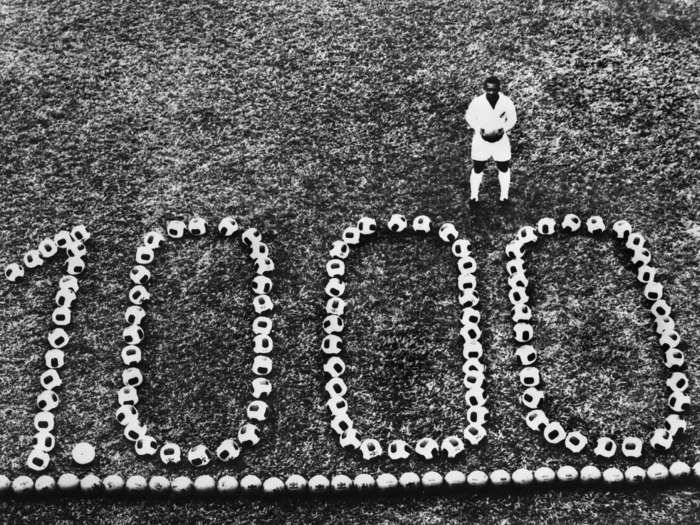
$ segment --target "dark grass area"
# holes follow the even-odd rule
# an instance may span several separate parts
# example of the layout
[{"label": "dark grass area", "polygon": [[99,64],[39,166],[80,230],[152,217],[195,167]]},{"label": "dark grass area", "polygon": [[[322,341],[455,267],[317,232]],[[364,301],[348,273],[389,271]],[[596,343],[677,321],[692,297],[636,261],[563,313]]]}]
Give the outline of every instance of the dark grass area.
[{"label": "dark grass area", "polygon": [[[98,444],[100,474],[163,471],[159,463],[137,460],[113,419],[123,313],[133,255],[141,236],[173,214],[198,213],[213,220],[229,213],[262,231],[275,259],[275,412],[259,447],[226,471],[272,474],[535,466],[590,462],[548,446],[519,420],[517,368],[512,360],[503,248],[520,225],[571,212],[627,219],[648,238],[687,351],[692,398],[696,399],[700,322],[696,305],[700,249],[697,156],[697,8],[688,2],[611,2],[436,2],[364,3],[0,2],[0,173],[7,189],[0,198],[0,260],[9,261],[63,226],[83,220],[95,234],[79,298],[57,418],[59,442],[52,472],[70,469],[69,448],[83,438]],[[363,465],[356,456],[343,453],[328,428],[319,349],[327,249],[343,228],[365,213],[385,221],[393,212],[429,214],[435,221],[450,220],[472,241],[477,262],[492,418],[487,443],[456,462]],[[462,424],[456,271],[445,245],[411,236],[379,240],[354,252],[348,263],[347,374],[352,412],[364,435],[410,439],[456,431]],[[533,299],[550,413],[591,433],[647,434],[663,419],[662,366],[641,292],[612,244],[578,237],[543,242],[531,257]],[[251,373],[249,282],[253,272],[239,244],[207,240],[171,244],[155,261],[145,360],[142,411],[157,436],[215,444],[241,421]],[[561,521],[696,522],[698,490],[670,489],[664,491],[543,493],[493,497],[428,497],[415,500],[272,503],[75,502],[66,506],[0,502],[6,520],[150,521],[311,522],[333,519],[342,522]],[[58,268],[54,263],[20,285],[1,284],[0,381],[3,431],[0,440],[2,472],[22,473]],[[469,137],[463,113],[486,73],[500,74],[518,108],[520,124],[514,131],[513,208],[498,209],[496,176],[485,177],[482,209],[476,217],[466,210]],[[694,428],[661,460],[696,459],[700,449]],[[687,419],[697,428],[699,415],[694,407]]]}]

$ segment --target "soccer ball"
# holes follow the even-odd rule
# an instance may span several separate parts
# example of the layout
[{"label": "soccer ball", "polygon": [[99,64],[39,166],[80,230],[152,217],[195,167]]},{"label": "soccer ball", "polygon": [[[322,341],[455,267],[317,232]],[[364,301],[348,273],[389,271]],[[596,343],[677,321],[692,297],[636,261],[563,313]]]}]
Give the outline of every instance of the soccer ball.
[{"label": "soccer ball", "polygon": [[52,321],[55,325],[60,326],[68,326],[71,321],[71,309],[63,307],[57,307],[52,313]]},{"label": "soccer ball", "polygon": [[475,259],[468,255],[458,259],[457,264],[458,269],[460,276],[467,274],[472,274],[477,270],[477,265]]},{"label": "soccer ball", "polygon": [[520,343],[524,343],[530,341],[533,337],[533,330],[532,325],[528,323],[521,322],[515,324],[513,328],[515,340]]},{"label": "soccer ball", "polygon": [[435,455],[439,452],[439,445],[435,440],[431,438],[426,437],[421,439],[416,443],[415,450],[416,453],[425,459],[429,460],[433,459]]},{"label": "soccer ball", "polygon": [[480,488],[485,486],[489,482],[489,478],[488,474],[480,470],[474,470],[467,475],[467,482],[471,487]]},{"label": "soccer ball", "polygon": [[321,345],[323,353],[330,355],[335,355],[339,354],[342,350],[342,340],[338,335],[331,334],[324,337]]},{"label": "soccer ball", "polygon": [[308,488],[310,493],[315,494],[320,494],[324,493],[328,491],[330,487],[330,480],[326,476],[320,475],[314,475],[309,479],[308,484]]},{"label": "soccer ball", "polygon": [[57,349],[63,348],[69,343],[70,337],[63,328],[58,327],[50,331],[48,335],[48,341],[51,347]]},{"label": "soccer ball", "polygon": [[50,462],[50,456],[46,451],[36,448],[30,452],[26,462],[28,467],[32,470],[37,471],[41,471],[45,470],[48,466]]},{"label": "soccer ball", "polygon": [[241,452],[241,448],[239,444],[235,439],[229,438],[230,439],[223,440],[216,450],[216,454],[219,459],[224,462],[227,462],[233,459],[234,460],[239,457]]},{"label": "soccer ball", "polygon": [[335,416],[331,419],[330,425],[333,431],[340,436],[347,431],[353,429],[353,423],[346,413],[342,413]]},{"label": "soccer ball", "polygon": [[265,378],[259,377],[252,380],[252,396],[256,399],[267,397],[271,394],[272,388],[270,381]]},{"label": "soccer ball", "polygon": [[528,408],[533,409],[537,408],[544,399],[544,392],[534,387],[530,387],[520,396],[519,400],[522,405]]},{"label": "soccer ball", "polygon": [[254,337],[253,344],[254,342],[254,348],[253,350],[255,354],[267,354],[271,352],[273,347],[273,342],[271,338],[267,335],[263,334],[259,334]]},{"label": "soccer ball", "polygon": [[470,407],[481,406],[485,406],[487,398],[485,397],[483,388],[476,387],[468,390],[465,394],[465,401]]},{"label": "soccer ball", "polygon": [[502,469],[496,469],[489,474],[489,479],[494,486],[503,486],[509,484],[511,481],[511,476],[506,470]]},{"label": "soccer ball", "polygon": [[333,396],[326,402],[326,406],[329,410],[332,416],[343,414],[347,414],[348,409],[348,405],[346,400],[342,397],[338,396]]},{"label": "soccer ball", "polygon": [[421,476],[421,483],[424,489],[429,490],[434,490],[440,487],[443,483],[443,477],[438,472],[432,471],[428,471]]},{"label": "soccer ball", "polygon": [[328,359],[326,363],[323,367],[323,370],[332,377],[339,377],[343,375],[345,371],[345,365],[344,361],[340,358],[336,356],[333,356]]},{"label": "soccer ball", "polygon": [[339,316],[335,315],[329,315],[325,317],[322,325],[324,330],[327,334],[341,333],[344,327],[344,323],[343,319]]},{"label": "soccer ball", "polygon": [[132,345],[128,345],[123,348],[121,352],[121,357],[123,362],[126,366],[130,366],[141,362],[142,355],[139,347]]},{"label": "soccer ball", "polygon": [[38,250],[43,258],[48,259],[52,257],[57,254],[58,248],[54,240],[50,238],[46,238],[41,241],[38,246]]},{"label": "soccer ball", "polygon": [[530,321],[532,318],[532,312],[530,307],[525,303],[517,303],[511,308],[512,317],[512,321],[516,323],[519,322]]},{"label": "soccer ball", "polygon": [[360,234],[366,236],[371,235],[377,232],[377,224],[375,219],[367,217],[362,217],[357,223],[357,227],[360,232]]},{"label": "soccer ball", "polygon": [[412,228],[415,232],[430,233],[431,219],[424,215],[419,215],[414,218],[412,222]]},{"label": "soccer ball", "polygon": [[255,375],[261,376],[265,376],[270,374],[272,370],[272,361],[269,357],[262,355],[256,355],[253,361],[252,370]]},{"label": "soccer ball", "polygon": [[132,387],[128,386],[124,386],[118,390],[118,405],[133,405],[138,404],[138,395],[136,389]]},{"label": "soccer ball", "polygon": [[636,232],[629,234],[625,243],[625,247],[630,250],[634,251],[640,250],[645,247],[646,241],[642,234]]},{"label": "soccer ball", "polygon": [[255,425],[250,423],[245,423],[240,427],[237,435],[238,441],[241,445],[248,445],[253,446],[259,443],[260,439],[260,432],[259,428]]},{"label": "soccer ball", "polygon": [[145,318],[146,312],[141,306],[136,305],[132,305],[126,309],[124,317],[126,322],[132,325],[139,325],[144,318]]},{"label": "soccer ball", "polygon": [[549,424],[549,420],[544,412],[540,409],[535,409],[527,413],[525,417],[525,421],[527,425],[531,430],[536,431],[543,431],[548,424]]},{"label": "soccer ball", "polygon": [[342,315],[344,314],[347,303],[342,299],[338,297],[332,297],[327,301],[325,310],[327,314]]},{"label": "soccer ball", "polygon": [[246,411],[247,419],[262,422],[267,420],[269,415],[269,407],[267,403],[263,401],[259,400],[255,400],[248,404]]},{"label": "soccer ball", "polygon": [[613,484],[622,482],[624,480],[624,476],[623,472],[619,469],[615,467],[611,467],[603,471],[602,476],[604,483],[609,484]]},{"label": "soccer ball", "polygon": [[67,275],[63,275],[59,280],[59,289],[62,290],[67,289],[77,293],[79,286],[77,278],[75,276]]},{"label": "soccer ball", "polygon": [[663,286],[657,282],[651,281],[646,284],[644,288],[643,293],[646,298],[651,301],[655,301],[661,298],[663,291]]},{"label": "soccer ball", "polygon": [[647,264],[651,261],[651,254],[649,250],[645,248],[641,248],[639,249],[635,249],[632,256],[630,260],[634,265],[638,266],[642,265]]},{"label": "soccer ball", "polygon": [[180,220],[171,220],[166,223],[166,232],[169,237],[177,239],[183,237],[185,232],[187,228],[184,222]]},{"label": "soccer ball", "polygon": [[350,249],[348,245],[344,242],[340,240],[335,240],[332,245],[332,249],[329,252],[330,256],[336,258],[342,259],[346,259],[350,253]]},{"label": "soccer ball", "polygon": [[528,469],[524,468],[519,468],[512,472],[511,477],[512,481],[515,485],[522,486],[527,486],[532,484],[534,480],[533,472]]},{"label": "soccer ball", "polygon": [[261,242],[257,242],[250,245],[250,250],[249,259],[255,260],[268,257],[269,253],[268,247],[265,243]]},{"label": "soccer ball", "polygon": [[667,331],[663,332],[659,339],[659,344],[666,350],[675,349],[680,342],[680,335],[675,331]]},{"label": "soccer ball", "polygon": [[134,284],[140,285],[139,284],[143,285],[147,283],[151,278],[151,272],[145,267],[141,265],[137,265],[131,268],[130,274],[130,278]]},{"label": "soccer ball", "polygon": [[32,269],[43,265],[43,259],[39,250],[29,250],[24,254],[23,259],[24,264],[27,268]]},{"label": "soccer ball", "polygon": [[130,289],[129,294],[129,299],[132,304],[137,305],[141,305],[151,299],[151,295],[144,286],[140,285],[136,285]]},{"label": "soccer ball", "polygon": [[596,446],[594,449],[594,454],[601,457],[608,458],[613,457],[617,450],[617,446],[615,442],[611,439],[607,437],[602,437],[597,440]]},{"label": "soccer ball", "polygon": [[460,258],[469,257],[471,253],[470,246],[471,248],[471,243],[465,239],[458,239],[453,242],[451,249],[452,253],[455,257]]},{"label": "soccer ball", "polygon": [[[137,494],[142,493],[146,491],[148,487],[148,482],[144,476],[138,475],[134,475],[128,477],[125,482],[125,488],[127,493],[132,494]],[[60,483],[60,477],[59,480]]]},{"label": "soccer ball", "polygon": [[149,480],[148,485],[150,492],[157,495],[160,494],[165,494],[170,490],[171,486],[170,480],[166,476],[153,475]]},{"label": "soccer ball", "polygon": [[54,235],[53,240],[57,246],[57,247],[61,249],[65,249],[70,243],[75,241],[70,232],[66,230],[61,230]]},{"label": "soccer ball", "polygon": [[670,377],[666,380],[666,384],[671,390],[675,391],[684,392],[688,388],[689,384],[686,374],[677,371],[672,373]]},{"label": "soccer ball", "polygon": [[644,481],[646,477],[646,472],[643,468],[634,465],[627,468],[624,473],[625,479],[628,483],[635,485],[640,483]]},{"label": "soccer ball", "polygon": [[551,444],[555,444],[560,443],[566,439],[566,432],[563,427],[559,422],[551,421],[545,428],[543,433],[546,441]]},{"label": "soccer ball", "polygon": [[519,258],[518,259],[510,260],[506,263],[506,268],[508,275],[512,275],[516,273],[520,273],[525,274],[524,261]]},{"label": "soccer ball", "polygon": [[139,325],[130,325],[125,327],[123,331],[123,338],[125,342],[129,345],[136,345],[142,341],[144,336],[144,333],[142,329]]},{"label": "soccer ball", "polygon": [[139,246],[136,251],[136,255],[135,260],[140,265],[150,264],[154,260],[155,256],[153,249],[147,246]]},{"label": "soccer ball", "polygon": [[687,395],[682,392],[678,391],[674,391],[668,398],[668,405],[670,409],[674,412],[680,413],[684,412],[690,404],[690,399]]},{"label": "soccer ball", "polygon": [[59,398],[57,394],[51,390],[43,390],[37,397],[36,405],[39,410],[44,411],[50,411],[56,408],[59,404]]},{"label": "soccer ball", "polygon": [[404,472],[399,477],[399,484],[404,491],[412,491],[420,487],[421,479],[416,473],[412,472]]},{"label": "soccer ball", "polygon": [[77,297],[75,292],[71,289],[67,288],[60,288],[55,297],[55,302],[57,306],[62,307],[70,308]]},{"label": "soccer ball", "polygon": [[[358,450],[362,444],[358,436],[357,430],[353,428],[349,428],[340,434],[339,441],[342,448],[347,449],[351,449]],[[345,412],[342,413],[345,414]]]},{"label": "soccer ball", "polygon": [[622,442],[621,448],[622,452],[625,457],[638,458],[642,456],[643,443],[641,439],[636,437],[625,437]]},{"label": "soccer ball", "polygon": [[554,470],[549,467],[540,467],[534,471],[533,475],[536,482],[545,484],[553,482],[556,478],[556,474]]},{"label": "soccer ball", "polygon": [[389,230],[395,233],[398,233],[403,231],[407,228],[408,224],[406,217],[402,215],[398,214],[393,214],[387,223]]},{"label": "soccer ball", "polygon": [[556,225],[556,221],[551,218],[546,217],[540,219],[537,223],[537,231],[542,235],[552,235],[555,231]]},{"label": "soccer ball", "polygon": [[258,275],[253,278],[253,289],[254,293],[266,295],[269,294],[272,289],[273,284],[270,278],[263,275]]},{"label": "soccer ball", "polygon": [[48,475],[42,475],[36,478],[34,489],[39,494],[45,494],[54,492],[56,488],[56,482],[52,476]]},{"label": "soccer ball", "polygon": [[56,349],[51,349],[46,352],[44,356],[47,368],[59,369],[63,367],[65,363],[65,354],[62,350]]},{"label": "soccer ball", "polygon": [[645,284],[653,281],[657,273],[657,269],[649,266],[646,264],[644,264],[638,268],[637,273],[637,277],[638,281]]},{"label": "soccer ball", "polygon": [[159,249],[165,241],[165,237],[158,231],[153,231],[146,234],[143,239],[144,245],[154,250]]},{"label": "soccer ball", "polygon": [[307,487],[307,483],[306,479],[302,476],[297,474],[291,474],[285,481],[285,486],[287,490],[290,494],[298,494],[305,491]]},{"label": "soccer ball", "polygon": [[462,325],[471,324],[476,324],[480,323],[481,315],[479,311],[471,307],[467,307],[462,310],[461,321]]},{"label": "soccer ball", "polygon": [[630,234],[632,230],[630,223],[624,220],[618,220],[613,224],[612,229],[618,239],[623,240],[626,236]]},{"label": "soccer ball", "polygon": [[468,340],[464,342],[463,347],[463,357],[466,359],[480,359],[483,355],[483,347],[479,341]]},{"label": "soccer ball", "polygon": [[581,220],[577,215],[573,214],[567,214],[564,218],[561,225],[563,230],[568,232],[573,233],[579,230],[582,224]]},{"label": "soccer ball", "polygon": [[669,473],[672,479],[681,479],[690,475],[691,470],[690,466],[686,463],[682,461],[674,461],[669,467]]},{"label": "soccer ball", "polygon": [[276,477],[271,477],[264,480],[262,486],[263,492],[268,495],[282,494],[285,490],[285,484],[280,478]]},{"label": "soccer ball", "polygon": [[274,262],[268,257],[261,257],[254,260],[254,265],[256,273],[260,275],[274,271],[275,267]]},{"label": "soccer ball", "polygon": [[143,378],[142,374],[138,368],[134,367],[130,367],[122,370],[122,379],[124,386],[128,386],[135,387],[140,386],[143,382]]},{"label": "soccer ball", "polygon": [[189,220],[187,227],[189,233],[195,236],[203,236],[207,231],[207,223],[203,218],[199,217],[194,217]]},{"label": "soccer ball", "polygon": [[365,460],[371,460],[382,455],[382,448],[379,442],[375,439],[366,439],[362,441],[360,448],[360,452]]},{"label": "soccer ball", "polygon": [[527,303],[529,300],[529,296],[527,295],[526,288],[520,287],[514,287],[509,290],[509,301],[515,306],[522,303]]},{"label": "soccer ball", "polygon": [[193,447],[188,451],[187,458],[190,464],[196,467],[201,467],[205,466],[210,463],[213,458],[211,451],[203,444],[200,444]]},{"label": "soccer ball", "polygon": [[334,297],[339,297],[343,295],[345,291],[346,286],[344,282],[337,278],[333,276],[328,282],[325,288],[325,292],[327,296]]},{"label": "soccer ball", "polygon": [[125,426],[132,422],[138,423],[138,412],[134,405],[120,405],[115,414],[115,418],[120,425]]},{"label": "soccer ball", "polygon": [[123,433],[126,438],[130,441],[135,442],[147,433],[147,428],[136,420],[131,420],[125,427]]},{"label": "soccer ball", "polygon": [[163,444],[160,450],[160,458],[163,464],[176,464],[180,463],[182,454],[181,449],[177,444],[171,442],[167,442]]},{"label": "soccer ball", "polygon": [[675,324],[674,320],[670,317],[657,317],[654,322],[655,326],[656,333],[659,335],[663,335],[664,333],[675,332]]},{"label": "soccer ball", "polygon": [[664,465],[660,463],[655,463],[647,468],[647,478],[652,481],[656,482],[660,482],[668,480],[669,473],[668,469]]},{"label": "soccer ball", "polygon": [[50,432],[46,431],[40,431],[33,435],[31,444],[33,448],[42,450],[46,452],[49,452],[54,449],[56,442],[56,438]]},{"label": "soccer ball", "polygon": [[449,223],[444,223],[439,229],[438,234],[441,240],[447,243],[453,243],[457,238],[459,234],[456,228],[453,224]]},{"label": "soccer ball", "polygon": [[514,240],[509,242],[506,246],[505,251],[506,255],[512,259],[521,259],[524,255],[524,244],[522,240]]},{"label": "soccer ball", "polygon": [[393,440],[388,447],[388,455],[390,459],[394,461],[399,460],[407,459],[410,455],[410,451],[409,446],[405,441],[401,440]]},{"label": "soccer ball", "polygon": [[476,323],[466,323],[460,330],[460,336],[466,341],[474,340],[478,340],[481,335],[481,331]]},{"label": "soccer ball", "polygon": [[269,296],[265,295],[256,295],[253,300],[253,306],[256,314],[261,314],[270,311],[274,308],[272,301]]},{"label": "soccer ball", "polygon": [[489,411],[485,406],[471,406],[467,412],[467,420],[471,424],[482,426],[488,421]]},{"label": "soccer ball", "polygon": [[466,307],[475,307],[479,302],[479,297],[477,293],[473,290],[463,290],[460,294],[458,300],[460,305]]},{"label": "soccer ball", "polygon": [[536,242],[538,238],[535,229],[531,226],[524,226],[519,229],[517,233],[517,237],[525,244]]},{"label": "soccer ball", "polygon": [[71,241],[66,247],[66,254],[70,257],[82,257],[86,255],[87,251],[83,243],[76,241]]},{"label": "soccer ball", "polygon": [[585,484],[589,484],[599,482],[602,478],[602,474],[599,468],[593,465],[587,465],[582,468],[580,472],[580,480]]},{"label": "soccer ball", "polygon": [[341,237],[344,242],[348,245],[358,245],[361,239],[361,235],[360,230],[356,227],[352,226],[346,228],[342,233]]},{"label": "soccer ball", "polygon": [[480,371],[476,370],[471,370],[464,373],[463,384],[468,390],[474,388],[481,388],[485,379],[484,373]]},{"label": "soccer ball", "polygon": [[665,429],[669,432],[672,437],[675,437],[678,433],[683,433],[687,430],[688,422],[680,418],[677,414],[672,414],[667,416],[664,422]]},{"label": "soccer ball", "polygon": [[85,269],[85,263],[81,257],[70,257],[65,261],[66,271],[69,275],[80,275]]},{"label": "soccer ball", "polygon": [[589,233],[592,234],[601,233],[605,231],[605,224],[603,220],[600,216],[592,216],[587,219],[586,223],[586,227]]},{"label": "soccer ball", "polygon": [[486,431],[482,425],[469,424],[465,428],[463,432],[463,438],[467,441],[473,446],[477,445],[487,436]]},{"label": "soccer ball", "polygon": [[155,438],[151,436],[145,435],[137,439],[135,443],[135,451],[137,455],[142,456],[152,456],[156,454],[158,450],[158,444]]},{"label": "soccer ball", "polygon": [[326,264],[326,270],[328,277],[332,278],[335,277],[342,277],[345,273],[345,266],[344,262],[340,259],[330,259]]},{"label": "soccer ball", "polygon": [[580,453],[586,446],[588,442],[587,438],[580,432],[576,431],[572,431],[567,434],[565,441],[565,447],[573,453]]},{"label": "soccer ball", "polygon": [[334,475],[331,479],[331,487],[332,491],[338,493],[342,493],[350,491],[353,485],[353,480],[346,475],[342,474],[337,474],[339,475]]},{"label": "soccer ball", "polygon": [[465,485],[467,481],[466,474],[460,471],[453,470],[446,473],[444,477],[444,481],[447,486],[451,489],[456,489],[461,487]]},{"label": "soccer ball", "polygon": [[669,431],[664,428],[663,429],[659,428],[654,431],[652,436],[649,442],[653,449],[660,451],[664,451],[669,450],[673,442],[673,437]]},{"label": "soccer ball", "polygon": [[222,218],[217,227],[217,231],[222,235],[226,237],[229,237],[235,234],[240,228],[237,222],[234,218],[229,216]]},{"label": "soccer ball", "polygon": [[377,476],[376,481],[376,486],[380,492],[389,492],[395,490],[399,486],[399,482],[397,478],[392,474],[386,473],[382,473]]}]

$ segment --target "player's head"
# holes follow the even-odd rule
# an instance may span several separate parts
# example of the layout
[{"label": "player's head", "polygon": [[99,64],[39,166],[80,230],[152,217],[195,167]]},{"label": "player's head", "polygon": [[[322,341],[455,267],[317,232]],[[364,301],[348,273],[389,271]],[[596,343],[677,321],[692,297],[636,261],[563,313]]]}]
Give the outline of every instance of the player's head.
[{"label": "player's head", "polygon": [[499,78],[495,76],[490,76],[485,79],[483,86],[487,94],[492,95],[496,95],[500,90],[501,84]]}]

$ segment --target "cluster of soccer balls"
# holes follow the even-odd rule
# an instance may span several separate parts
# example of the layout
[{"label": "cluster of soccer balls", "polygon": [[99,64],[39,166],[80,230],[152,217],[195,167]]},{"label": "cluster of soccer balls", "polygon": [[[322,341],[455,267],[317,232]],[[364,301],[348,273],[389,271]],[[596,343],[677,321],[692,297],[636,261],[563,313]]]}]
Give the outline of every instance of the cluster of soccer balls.
[{"label": "cluster of soccer balls", "polygon": [[[260,430],[256,423],[265,421],[269,416],[270,409],[265,400],[271,393],[272,387],[267,377],[272,371],[272,361],[269,355],[273,349],[271,312],[274,306],[269,294],[272,289],[272,280],[266,275],[274,270],[274,264],[269,255],[269,250],[257,228],[250,228],[243,231],[234,218],[226,217],[219,222],[217,232],[226,239],[240,233],[241,242],[249,249],[249,256],[253,260],[256,276],[253,280],[253,307],[257,315],[253,323],[253,350],[255,354],[252,370],[256,377],[252,383],[252,400],[245,409],[248,422],[240,426],[236,438],[224,439],[215,451],[215,455],[223,462],[234,460],[240,455],[242,446],[255,446],[260,440]],[[167,239],[162,232],[154,231],[144,235],[143,243],[136,251],[136,265],[131,269],[130,276],[133,286],[129,292],[130,305],[125,312],[126,325],[122,334],[125,345],[120,353],[125,367],[122,373],[123,386],[118,391],[118,407],[115,418],[124,428],[124,436],[133,443],[138,456],[154,456],[158,454],[164,464],[177,464],[182,460],[182,450],[176,443],[166,442],[161,446],[155,438],[149,434],[146,426],[140,423],[136,405],[139,401],[137,389],[144,381],[138,366],[143,356],[139,346],[145,337],[141,325],[146,315],[143,305],[151,298],[145,286],[151,279],[151,273],[147,266],[155,259],[155,253]],[[204,236],[209,228],[205,220],[199,217],[193,217],[186,223],[180,220],[169,221],[166,226],[166,235],[173,239],[183,238],[186,233],[195,238]],[[204,467],[213,459],[214,454],[205,444],[198,444],[189,449],[187,456],[189,463],[196,467]]]},{"label": "cluster of soccer balls", "polygon": [[25,276],[25,269],[36,269],[63,250],[67,257],[65,264],[66,274],[59,279],[59,289],[55,297],[56,307],[52,313],[52,323],[54,327],[47,336],[49,347],[44,356],[47,370],[41,374],[39,381],[43,391],[37,396],[36,405],[39,411],[34,417],[33,424],[36,431],[32,439],[32,449],[27,458],[26,465],[34,471],[43,471],[50,465],[50,452],[55,448],[56,440],[53,434],[55,421],[52,411],[58,407],[60,400],[56,392],[62,385],[62,380],[58,372],[65,364],[65,348],[71,338],[64,328],[71,324],[71,307],[76,299],[79,286],[76,276],[85,271],[87,250],[85,244],[90,238],[90,234],[84,225],[78,225],[69,230],[61,230],[51,238],[47,237],[40,242],[37,248],[27,251],[23,256],[23,265],[12,263],[5,267],[5,277],[12,282],[16,282]]},{"label": "cluster of soccer balls", "polygon": [[[579,453],[587,446],[588,440],[580,431],[566,431],[559,422],[550,420],[540,406],[544,399],[544,392],[539,388],[541,380],[539,370],[534,365],[538,356],[534,347],[529,344],[535,334],[531,323],[532,313],[528,303],[527,287],[529,283],[525,271],[524,255],[528,245],[535,243],[539,237],[553,235],[558,228],[555,220],[551,218],[541,218],[535,227],[525,226],[518,231],[515,239],[506,246],[508,279],[515,341],[520,344],[514,354],[522,366],[519,377],[521,383],[526,389],[520,397],[521,404],[530,409],[525,418],[528,428],[542,432],[547,442],[554,444],[563,443],[572,453]],[[688,377],[680,370],[685,364],[683,353],[677,348],[681,339],[670,316],[670,307],[662,298],[663,286],[654,279],[658,270],[650,265],[651,257],[644,238],[640,233],[634,232],[627,221],[619,220],[612,227],[612,233],[631,254],[631,261],[637,268],[637,279],[643,286],[644,297],[650,302],[659,341],[665,352],[665,365],[672,373],[665,383],[671,391],[667,404],[674,413],[665,418],[664,427],[655,430],[649,441],[654,450],[668,450],[677,434],[686,430],[688,423],[679,416],[689,406],[690,400],[685,391],[688,387]],[[582,220],[574,214],[567,214],[561,224],[561,230],[570,233],[585,231],[592,235],[600,235],[606,231],[605,223],[600,216],[591,216],[585,222],[585,228]],[[637,437],[624,437],[621,446],[623,455],[637,459],[642,455],[643,441]],[[614,456],[618,447],[616,442],[608,437],[599,437],[593,452],[599,457],[610,458]]]},{"label": "cluster of soccer balls", "polygon": [[283,479],[275,476],[262,479],[252,473],[239,478],[227,474],[217,478],[204,474],[193,479],[186,476],[168,477],[156,474],[147,479],[139,474],[125,478],[117,474],[109,475],[102,479],[92,473],[80,478],[74,474],[63,474],[57,479],[45,474],[34,480],[28,476],[19,476],[12,480],[0,474],[0,496],[10,492],[20,496],[34,494],[71,493],[79,491],[86,495],[120,495],[125,493],[133,496],[149,494],[182,496],[192,494],[230,496],[238,495],[251,496],[262,494],[268,496],[290,496],[336,494],[391,493],[397,491],[414,492],[420,490],[431,492],[514,488],[543,487],[559,484],[564,486],[572,484],[617,486],[623,484],[638,485],[644,482],[657,483],[693,479],[700,483],[700,461],[692,467],[683,461],[676,461],[668,467],[660,463],[655,463],[645,469],[638,466],[631,466],[623,470],[613,467],[602,470],[590,464],[580,469],[565,464],[556,470],[549,467],[541,467],[535,470],[520,468],[511,472],[501,469],[488,472],[476,470],[467,473],[455,470],[442,474],[433,470],[424,473],[404,472],[398,476],[388,473],[376,475],[361,473],[353,477],[342,474],[331,476],[315,475],[308,479],[295,473]]},{"label": "cluster of soccer balls", "polygon": [[[340,445],[344,448],[359,450],[366,461],[383,455],[383,448],[379,441],[373,438],[360,439],[359,434],[348,414],[348,406],[345,396],[348,387],[342,378],[347,367],[339,355],[343,348],[343,342],[340,335],[344,327],[343,316],[347,303],[342,297],[347,286],[342,279],[345,274],[345,263],[351,248],[372,237],[377,233],[377,222],[374,218],[362,217],[356,225],[344,229],[341,239],[333,242],[326,268],[329,279],[325,291],[329,298],[326,304],[326,316],[323,322],[324,337],[321,348],[328,357],[323,369],[331,377],[324,387],[330,398],[326,404],[331,414],[331,427],[339,436]],[[468,424],[462,435],[471,445],[476,445],[487,435],[484,427],[489,414],[483,389],[484,377],[484,365],[480,360],[484,352],[480,341],[481,331],[479,327],[480,313],[476,308],[479,301],[476,291],[476,262],[471,256],[469,241],[458,238],[458,231],[452,223],[445,223],[437,230],[438,238],[451,245],[452,254],[457,258],[459,301],[462,307],[460,334],[463,339],[465,400],[469,407],[467,411]],[[444,438],[441,443],[430,437],[423,437],[412,447],[403,440],[397,439],[389,443],[387,450],[388,457],[393,460],[408,459],[412,451],[426,459],[431,459],[441,451],[451,459],[465,451],[464,441],[461,436],[452,435]],[[409,222],[404,215],[393,214],[386,224],[390,232],[399,233],[409,230]],[[431,220],[428,216],[420,215],[414,218],[410,225],[412,231],[421,234],[431,234]]]}]

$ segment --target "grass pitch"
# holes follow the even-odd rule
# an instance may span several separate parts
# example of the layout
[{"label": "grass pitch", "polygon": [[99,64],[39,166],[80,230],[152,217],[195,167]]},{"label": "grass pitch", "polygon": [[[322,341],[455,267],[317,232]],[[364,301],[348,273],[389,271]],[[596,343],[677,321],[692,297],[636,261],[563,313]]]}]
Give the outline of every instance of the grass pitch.
[{"label": "grass pitch", "polygon": [[[518,227],[546,215],[560,218],[568,212],[626,219],[647,236],[686,348],[695,400],[700,334],[698,264],[700,253],[697,156],[697,6],[686,2],[607,0],[596,2],[235,2],[0,2],[0,172],[6,188],[0,200],[0,257],[8,262],[60,228],[83,220],[95,233],[75,315],[57,421],[59,439],[52,472],[71,471],[70,446],[83,438],[97,445],[100,460],[90,468],[98,474],[163,472],[161,464],[138,460],[112,418],[120,371],[119,348],[130,266],[141,235],[172,215],[196,213],[213,220],[229,213],[261,230],[276,262],[274,414],[260,446],[227,472],[273,474],[518,467],[592,462],[592,454],[574,457],[552,447],[525,428],[510,337],[503,248]],[[320,352],[324,267],[330,242],[362,214],[385,220],[395,212],[451,221],[472,241],[477,262],[491,411],[488,442],[456,462],[390,464],[385,459],[369,466],[341,450],[328,427]],[[446,246],[416,237],[381,239],[356,251],[350,258],[346,343],[351,413],[364,435],[408,439],[455,432],[464,420],[454,267]],[[648,435],[664,418],[663,370],[640,290],[612,243],[576,238],[542,242],[531,259],[534,310],[549,412],[564,423],[595,433]],[[157,438],[216,444],[241,422],[250,377],[250,265],[239,245],[209,239],[170,244],[155,261],[140,409]],[[628,492],[546,492],[529,494],[290,502],[238,501],[229,502],[105,501],[0,502],[3,521],[154,522],[339,522],[343,523],[544,522],[697,522],[697,489],[639,490]],[[23,472],[58,268],[54,263],[18,286],[3,283],[0,304],[1,471],[12,474]],[[513,132],[513,206],[499,209],[495,171],[485,177],[479,214],[467,210],[470,133],[462,115],[486,75],[499,74],[518,110],[519,123]],[[659,460],[698,458],[698,438],[693,429]],[[696,408],[687,417],[697,427]]]}]

